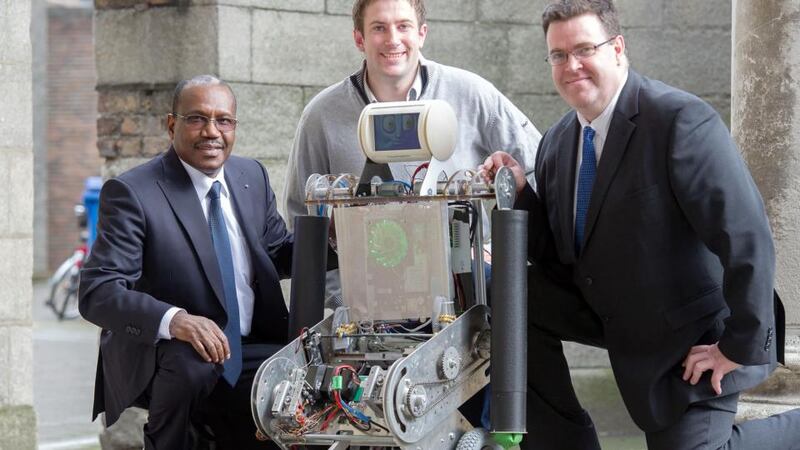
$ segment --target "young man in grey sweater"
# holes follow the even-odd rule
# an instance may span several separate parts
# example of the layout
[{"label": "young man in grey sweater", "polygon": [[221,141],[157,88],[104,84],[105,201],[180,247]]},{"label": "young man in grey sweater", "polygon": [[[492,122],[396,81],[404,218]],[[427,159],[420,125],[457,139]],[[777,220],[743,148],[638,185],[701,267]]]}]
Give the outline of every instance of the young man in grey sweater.
[{"label": "young man in grey sweater", "polygon": [[[459,133],[455,152],[446,165],[448,176],[456,169],[473,169],[494,151],[502,150],[511,154],[531,172],[541,135],[532,122],[489,82],[473,73],[424,59],[420,52],[427,36],[424,0],[355,0],[353,9],[355,46],[364,54],[365,61],[360,70],[346,79],[323,90],[306,107],[299,122],[290,156],[283,195],[288,222],[291,226],[294,216],[308,213],[304,203],[306,179],[313,173],[327,174],[350,173],[360,175],[366,158],[360,150],[357,135],[357,122],[362,109],[370,102],[438,99],[447,101],[457,113]],[[409,181],[417,163],[391,165],[394,178]]]},{"label": "young man in grey sweater", "polygon": [[[541,135],[532,122],[488,81],[473,73],[424,59],[420,52],[427,36],[424,0],[355,0],[353,8],[354,36],[355,45],[364,55],[365,60],[360,70],[342,81],[323,90],[305,108],[299,122],[289,160],[283,194],[287,222],[291,227],[295,216],[307,214],[305,199],[305,184],[311,173],[332,174],[349,173],[360,176],[365,160],[358,143],[357,124],[362,109],[371,102],[428,100],[436,99],[446,101],[454,108],[458,121],[458,134],[455,152],[442,167],[449,176],[458,169],[474,169],[492,153],[500,149],[508,152],[524,165],[531,181],[536,151]],[[475,426],[481,414],[482,394],[478,394],[460,409]],[[390,164],[394,179],[409,181],[418,162]],[[328,295],[337,293],[339,284],[338,273],[328,273]]]}]

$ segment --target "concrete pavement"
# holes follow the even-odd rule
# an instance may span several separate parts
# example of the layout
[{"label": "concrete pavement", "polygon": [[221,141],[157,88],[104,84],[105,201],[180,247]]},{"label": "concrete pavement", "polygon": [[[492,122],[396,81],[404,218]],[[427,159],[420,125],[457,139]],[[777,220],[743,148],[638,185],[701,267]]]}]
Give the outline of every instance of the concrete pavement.
[{"label": "concrete pavement", "polygon": [[59,322],[54,314],[45,304],[47,293],[47,281],[34,282],[34,302],[33,307],[34,329],[34,405],[37,415],[38,441],[40,450],[99,448],[97,437],[102,428],[101,424],[90,421],[97,356],[98,328],[80,318]]}]

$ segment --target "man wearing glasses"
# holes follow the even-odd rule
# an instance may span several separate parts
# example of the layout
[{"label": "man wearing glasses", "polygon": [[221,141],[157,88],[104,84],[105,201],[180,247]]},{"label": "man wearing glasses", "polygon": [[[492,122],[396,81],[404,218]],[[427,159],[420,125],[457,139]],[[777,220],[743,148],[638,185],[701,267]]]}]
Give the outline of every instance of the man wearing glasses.
[{"label": "man wearing glasses", "polygon": [[256,440],[250,409],[250,390],[254,375],[261,362],[283,346],[287,337],[287,314],[278,279],[290,275],[293,239],[278,213],[266,170],[258,161],[232,156],[237,122],[235,97],[229,85],[211,76],[199,76],[177,84],[167,125],[172,144],[164,154],[105,183],[101,193],[97,241],[81,274],[80,309],[82,316],[102,328],[95,393],[94,416],[105,410],[105,424],[110,427],[128,406],[143,406],[150,411],[144,429],[145,449],[196,449],[192,425],[210,424],[219,449],[278,448]]},{"label": "man wearing glasses", "polygon": [[764,381],[782,357],[783,324],[782,307],[773,292],[774,248],[762,199],[723,122],[709,105],[692,95],[644,77],[629,68],[615,8],[610,0],[560,0],[549,5],[542,15],[554,86],[573,109],[543,135],[535,166],[536,192],[525,182],[523,171],[510,155],[496,152],[480,168],[490,178],[501,165],[514,170],[520,196],[515,207],[530,211],[529,258],[533,264],[529,286],[528,433],[522,448],[599,450],[594,424],[575,396],[561,344],[562,339],[607,348],[614,374],[629,413],[646,435],[649,450],[728,449],[800,449],[800,410],[734,425],[739,393]]}]

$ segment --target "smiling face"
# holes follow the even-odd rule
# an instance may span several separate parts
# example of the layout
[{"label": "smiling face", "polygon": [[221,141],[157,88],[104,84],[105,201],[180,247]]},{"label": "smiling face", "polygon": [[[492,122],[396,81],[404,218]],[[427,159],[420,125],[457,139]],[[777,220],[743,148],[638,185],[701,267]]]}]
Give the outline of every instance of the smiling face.
[{"label": "smiling face", "polygon": [[[625,47],[624,38],[620,35],[608,44],[598,47],[595,54],[587,58],[580,60],[570,54],[567,63],[552,67],[552,76],[555,87],[561,96],[569,105],[591,121],[601,114],[618,89],[627,70],[627,61],[624,53]],[[548,52],[559,51],[570,52],[577,48],[601,43],[610,39],[597,16],[593,14],[585,14],[563,21],[557,21],[550,24],[546,36]]]},{"label": "smiling face", "polygon": [[420,50],[423,46],[427,32],[427,24],[419,25],[415,10],[407,0],[375,0],[364,9],[362,31],[358,29],[354,30],[354,38],[357,48],[364,53],[370,83],[386,83],[396,86],[400,85],[410,87],[415,77],[419,61]]},{"label": "smiling face", "polygon": [[[218,130],[215,123],[210,121],[202,128],[196,129],[184,120],[169,114],[167,125],[172,144],[181,159],[193,167],[210,176],[216,175],[231,153],[235,142],[235,129],[224,133]],[[180,95],[175,112],[181,116],[198,115],[216,119],[225,118],[235,118],[236,109],[234,97],[228,87],[221,85],[195,85],[184,88]]]}]

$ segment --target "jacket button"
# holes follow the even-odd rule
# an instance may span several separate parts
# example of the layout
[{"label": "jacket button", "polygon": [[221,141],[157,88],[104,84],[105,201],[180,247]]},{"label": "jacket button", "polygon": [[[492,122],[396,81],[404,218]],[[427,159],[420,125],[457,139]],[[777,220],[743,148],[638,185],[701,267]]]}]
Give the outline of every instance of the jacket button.
[{"label": "jacket button", "polygon": [[585,282],[587,286],[591,286],[593,283],[593,279],[590,277],[586,277],[585,280]]},{"label": "jacket button", "polygon": [[604,322],[609,322],[610,318],[609,316],[605,315],[601,317]]}]

